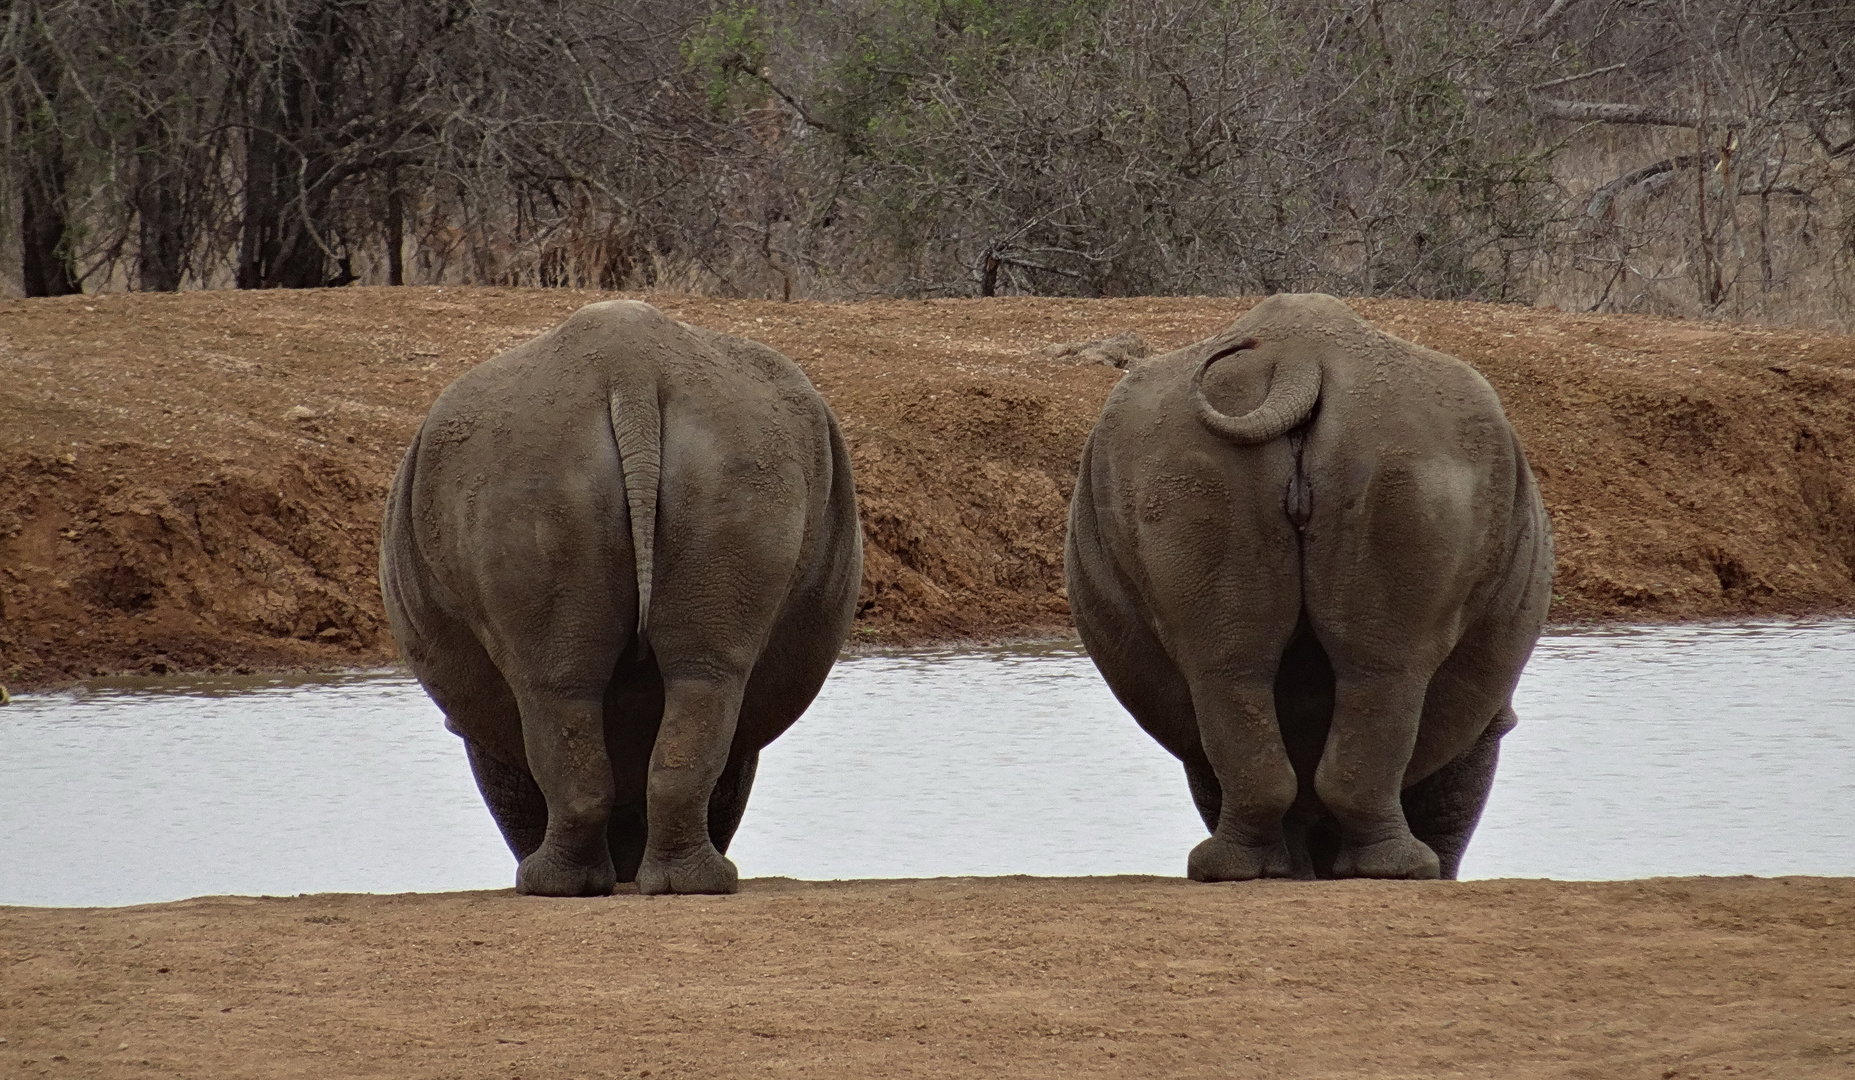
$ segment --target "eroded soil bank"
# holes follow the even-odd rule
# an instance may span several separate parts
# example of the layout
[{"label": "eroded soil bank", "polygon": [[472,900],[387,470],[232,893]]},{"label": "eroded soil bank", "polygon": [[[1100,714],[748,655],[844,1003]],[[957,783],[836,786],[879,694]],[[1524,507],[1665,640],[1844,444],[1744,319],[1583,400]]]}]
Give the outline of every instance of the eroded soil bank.
[{"label": "eroded soil bank", "polygon": [[[107,673],[374,665],[392,659],[373,570],[381,500],[402,449],[438,391],[468,367],[544,330],[599,294],[561,290],[350,288],[346,290],[140,294],[0,301],[0,680],[19,690]],[[1538,471],[1559,539],[1555,621],[1688,619],[1844,611],[1855,605],[1855,339],[1812,332],[1475,304],[1371,300],[1355,306],[1386,330],[1473,362],[1498,388]],[[678,318],[764,341],[798,360],[840,415],[852,448],[868,545],[858,640],[893,644],[1061,633],[1069,628],[1060,567],[1064,517],[1082,441],[1120,372],[1087,356],[1046,357],[1044,346],[1135,332],[1163,351],[1223,328],[1251,305],[1243,299],[995,300],[822,304],[649,297]]]},{"label": "eroded soil bank", "polygon": [[207,899],[116,910],[0,908],[0,1075],[25,1077],[702,1077],[1442,1077],[1845,1077],[1855,1073],[1855,879],[1665,879],[1635,882],[1289,883],[1208,886],[1157,878],[1001,878],[821,883],[751,880],[736,897],[544,900],[503,893]]}]

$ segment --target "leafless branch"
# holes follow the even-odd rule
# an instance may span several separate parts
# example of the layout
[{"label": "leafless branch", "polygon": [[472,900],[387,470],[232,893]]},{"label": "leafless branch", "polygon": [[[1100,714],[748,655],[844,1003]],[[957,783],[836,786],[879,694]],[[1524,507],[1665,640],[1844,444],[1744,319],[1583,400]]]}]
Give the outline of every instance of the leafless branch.
[{"label": "leafless branch", "polygon": [[1731,112],[1722,112],[1705,115],[1696,110],[1692,110],[1624,103],[1598,103],[1536,98],[1530,102],[1535,113],[1543,118],[1578,121],[1595,121],[1612,124],[1662,126],[1688,128],[1743,126],[1747,117]]}]

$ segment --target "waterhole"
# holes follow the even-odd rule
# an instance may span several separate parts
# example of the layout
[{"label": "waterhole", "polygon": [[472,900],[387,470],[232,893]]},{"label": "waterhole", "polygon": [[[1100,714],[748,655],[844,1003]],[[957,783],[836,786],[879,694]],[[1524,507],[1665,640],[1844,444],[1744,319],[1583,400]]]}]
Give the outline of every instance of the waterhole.
[{"label": "waterhole", "polygon": [[[221,893],[386,892],[508,887],[514,863],[476,793],[460,746],[415,682],[395,673],[281,679],[256,677],[103,682],[64,693],[19,695],[0,715],[0,904],[121,905]],[[1521,726],[1505,740],[1495,791],[1463,865],[1463,876],[1599,879],[1702,874],[1855,874],[1855,621],[1561,631],[1542,639],[1516,696]],[[912,651],[842,660],[809,713],[763,756],[758,781],[732,852],[744,876],[846,878],[984,875],[1182,874],[1187,850],[1204,835],[1177,763],[1140,731],[1114,700],[1076,643],[973,651]]]}]

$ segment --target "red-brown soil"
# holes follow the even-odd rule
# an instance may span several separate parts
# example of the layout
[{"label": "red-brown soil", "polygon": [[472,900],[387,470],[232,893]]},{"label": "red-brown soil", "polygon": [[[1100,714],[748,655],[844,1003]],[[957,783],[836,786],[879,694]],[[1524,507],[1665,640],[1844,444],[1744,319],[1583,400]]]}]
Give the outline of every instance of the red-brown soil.
[{"label": "red-brown soil", "polygon": [[[143,294],[0,301],[0,681],[25,689],[106,673],[379,665],[392,659],[373,569],[381,500],[401,451],[438,390],[470,366],[541,331],[599,295],[558,289],[355,288],[305,292]],[[1855,339],[1814,332],[1477,304],[1366,300],[1357,309],[1389,331],[1469,360],[1493,381],[1528,447],[1558,533],[1557,621],[1661,620],[1836,612],[1855,607]],[[650,296],[675,317],[764,341],[798,360],[839,414],[852,447],[868,545],[859,641],[897,643],[1059,634],[1069,627],[1060,566],[1064,517],[1081,444],[1118,370],[1041,355],[1042,346],[1137,331],[1162,350],[1209,336],[1249,307],[1246,299],[996,300],[819,304]]]},{"label": "red-brown soil", "polygon": [[1668,879],[1634,882],[1270,882],[1216,887],[1156,878],[996,879],[823,883],[750,880],[738,896],[543,900],[502,893],[206,899],[114,910],[0,908],[0,1074],[9,1077],[297,1077],[486,1078],[893,1077],[1491,1077],[1614,1080],[1851,1077],[1855,1063],[1855,879]]}]

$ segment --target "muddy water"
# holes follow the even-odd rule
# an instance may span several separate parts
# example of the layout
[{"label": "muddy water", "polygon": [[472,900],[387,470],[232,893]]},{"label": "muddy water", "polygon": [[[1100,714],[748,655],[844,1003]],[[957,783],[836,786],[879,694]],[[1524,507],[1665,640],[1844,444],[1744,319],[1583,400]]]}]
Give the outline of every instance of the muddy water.
[{"label": "muddy water", "polygon": [[[22,696],[0,714],[0,904],[121,905],[211,893],[382,892],[507,886],[514,866],[475,792],[459,746],[413,681],[379,674],[285,680],[257,678],[100,684],[72,693]],[[1506,740],[1496,791],[1463,867],[1468,877],[1626,878],[1668,874],[1855,874],[1855,621],[1566,632],[1543,639],[1517,696],[1522,726]],[[757,787],[733,851],[744,875],[818,878],[992,874],[1181,873],[1187,849],[1203,835],[1179,769],[1119,708],[1077,646],[866,656],[841,662],[811,712],[764,755]]]}]

